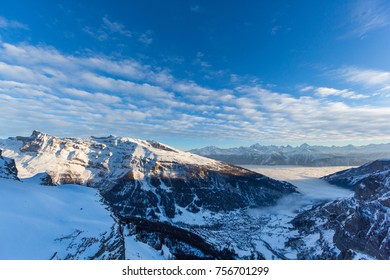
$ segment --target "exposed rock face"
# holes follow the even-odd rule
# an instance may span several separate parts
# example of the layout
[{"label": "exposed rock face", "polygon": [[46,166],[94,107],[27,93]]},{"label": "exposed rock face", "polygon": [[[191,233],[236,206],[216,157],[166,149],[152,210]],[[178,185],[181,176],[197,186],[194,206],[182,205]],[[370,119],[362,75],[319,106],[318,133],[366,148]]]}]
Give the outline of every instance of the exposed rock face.
[{"label": "exposed rock face", "polygon": [[[103,192],[104,197],[110,201],[114,202],[114,207],[124,215],[130,215],[149,216],[153,218],[161,214],[169,218],[179,215],[185,210],[194,213],[198,212],[203,208],[214,212],[229,211],[240,208],[272,205],[279,198],[293,190],[291,185],[273,180],[267,177],[231,166],[226,171],[208,170],[204,167],[195,165],[183,165],[172,163],[160,163],[157,171],[151,173],[145,181],[135,180],[130,177],[123,178],[108,192]],[[170,170],[176,170],[176,176],[170,176]]]},{"label": "exposed rock face", "polygon": [[18,176],[18,172],[16,167],[15,162],[13,159],[6,158],[2,156],[2,150],[0,150],[0,178],[7,179],[19,180]]},{"label": "exposed rock face", "polygon": [[163,246],[167,248],[171,255],[170,258],[175,259],[235,259],[236,255],[233,252],[226,248],[221,250],[208,243],[208,242],[198,235],[188,230],[171,225],[167,223],[153,222],[145,219],[132,217],[130,218],[126,218],[122,217],[121,220],[125,227],[124,234],[126,237],[132,236],[141,242],[146,243],[157,251],[163,250]]},{"label": "exposed rock face", "polygon": [[[338,184],[343,187],[355,188],[355,193],[353,197],[328,203],[314,208],[299,215],[293,220],[293,224],[302,234],[300,249],[302,258],[336,258],[347,259],[363,257],[370,257],[378,259],[390,259],[390,160],[379,160],[360,167],[336,173],[325,177],[329,182]],[[304,240],[309,238],[316,239],[315,243],[303,245]],[[297,239],[289,245],[297,247]]]},{"label": "exposed rock face", "polygon": [[175,149],[154,141],[146,141],[129,138],[121,138],[112,136],[99,138],[93,137],[87,139],[71,138],[59,138],[35,131],[28,137],[17,137],[0,142],[0,147],[10,154],[14,155],[19,168],[25,177],[29,177],[36,174],[45,172],[51,177],[45,181],[49,184],[84,184],[100,189],[103,196],[107,201],[120,214],[126,216],[140,216],[155,219],[170,219],[186,211],[193,213],[198,212],[202,209],[216,212],[232,210],[247,207],[254,207],[271,205],[284,195],[295,191],[295,187],[288,183],[274,180],[251,171]]},{"label": "exposed rock face", "polygon": [[264,146],[256,144],[249,147],[241,147],[224,149],[212,146],[199,149],[190,150],[190,152],[213,159],[219,160],[233,164],[244,165],[289,165],[312,166],[357,166],[384,157],[390,157],[390,144],[384,144],[361,146],[356,146],[350,145],[342,147],[311,146],[307,144],[303,144],[297,147],[287,146]]},{"label": "exposed rock face", "polygon": [[324,179],[332,184],[348,188],[353,190],[362,183],[364,179],[368,178],[377,177],[377,176],[382,177],[386,175],[390,169],[390,160],[386,159],[376,160],[359,167],[341,171],[324,177],[322,178]]},{"label": "exposed rock face", "polygon": [[88,236],[88,233],[80,230],[77,230],[70,234],[60,237],[55,240],[58,243],[62,243],[67,246],[65,251],[56,251],[50,259],[65,260],[76,260],[80,259],[97,260],[125,260],[125,246],[120,224],[114,224],[111,228],[111,232],[104,232],[99,236],[93,236],[95,237]]}]

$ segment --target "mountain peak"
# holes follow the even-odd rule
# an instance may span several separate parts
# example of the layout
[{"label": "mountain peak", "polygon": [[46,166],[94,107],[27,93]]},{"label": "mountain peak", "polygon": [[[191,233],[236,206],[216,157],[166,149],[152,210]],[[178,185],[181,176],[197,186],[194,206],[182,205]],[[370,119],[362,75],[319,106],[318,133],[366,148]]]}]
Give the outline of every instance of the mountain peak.
[{"label": "mountain peak", "polygon": [[300,148],[304,148],[305,149],[310,147],[310,145],[306,143],[302,143],[304,144],[300,145]]},{"label": "mountain peak", "polygon": [[37,136],[44,135],[48,135],[45,133],[41,132],[37,130],[33,130],[32,134],[31,135],[32,138],[39,137]]},{"label": "mountain peak", "polygon": [[43,146],[44,146],[52,139],[57,138],[44,133],[37,130],[34,130],[30,136],[28,137],[21,136],[17,136],[14,138],[18,141],[22,141],[22,146],[19,150],[23,152],[28,152],[39,153]]}]

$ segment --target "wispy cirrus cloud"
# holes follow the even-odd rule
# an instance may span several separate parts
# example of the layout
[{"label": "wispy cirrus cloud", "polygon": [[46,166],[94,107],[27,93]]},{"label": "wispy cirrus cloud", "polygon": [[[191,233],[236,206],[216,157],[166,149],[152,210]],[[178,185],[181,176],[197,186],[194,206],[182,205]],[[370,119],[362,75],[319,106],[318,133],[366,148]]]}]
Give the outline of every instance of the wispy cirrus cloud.
[{"label": "wispy cirrus cloud", "polygon": [[29,29],[28,25],[25,24],[15,20],[11,20],[4,17],[0,16],[0,29],[22,29],[27,30]]},{"label": "wispy cirrus cloud", "polygon": [[349,83],[356,86],[360,87],[371,93],[370,95],[382,98],[381,103],[389,103],[388,99],[390,96],[390,72],[381,70],[356,67],[342,67],[331,72],[331,74],[335,76],[338,79]]},{"label": "wispy cirrus cloud", "polygon": [[118,22],[113,21],[109,20],[107,16],[104,16],[102,19],[103,23],[101,28],[105,30],[109,33],[117,33],[123,35],[127,37],[131,37],[133,33],[126,29],[124,25]]},{"label": "wispy cirrus cloud", "polygon": [[136,41],[143,44],[143,45],[148,46],[152,44],[154,40],[153,35],[153,30],[147,30],[143,32],[137,32],[129,30],[124,24],[119,22],[110,20],[108,16],[104,16],[101,21],[101,25],[97,27],[85,26],[82,29],[84,32],[97,40],[103,42],[111,40],[126,39],[132,38]]},{"label": "wispy cirrus cloud", "polygon": [[89,26],[85,26],[83,29],[84,32],[91,36],[100,41],[105,41],[114,36],[120,35],[125,37],[130,38],[133,36],[132,32],[126,28],[123,24],[115,21],[111,21],[107,16],[102,17],[102,22],[100,26],[101,27],[95,28]]},{"label": "wispy cirrus cloud", "polygon": [[390,86],[390,72],[378,70],[371,69],[367,69],[356,67],[343,67],[338,69],[334,72],[337,76],[342,78],[349,82],[356,83],[367,86],[377,86],[381,87]]},{"label": "wispy cirrus cloud", "polygon": [[150,30],[140,34],[138,40],[140,42],[147,46],[152,44],[153,43],[152,30],[151,32]]},{"label": "wispy cirrus cloud", "polygon": [[383,28],[390,26],[390,9],[387,1],[377,0],[360,0],[358,1],[353,1],[350,10],[349,18],[351,26],[351,31],[346,35],[352,36],[363,37],[370,32]]}]

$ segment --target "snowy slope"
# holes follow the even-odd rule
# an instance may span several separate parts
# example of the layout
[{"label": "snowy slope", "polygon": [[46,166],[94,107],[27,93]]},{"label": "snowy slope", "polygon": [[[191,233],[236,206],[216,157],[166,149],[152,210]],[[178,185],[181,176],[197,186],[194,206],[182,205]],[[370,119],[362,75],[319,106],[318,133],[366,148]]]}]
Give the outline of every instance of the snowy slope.
[{"label": "snowy slope", "polygon": [[323,179],[335,185],[341,186],[346,188],[353,189],[361,183],[364,179],[375,176],[385,177],[389,174],[390,166],[390,159],[379,159],[372,162],[367,163],[360,167],[338,172],[327,176],[324,176]]},{"label": "snowy slope", "polygon": [[312,146],[305,144],[295,147],[289,146],[264,146],[256,144],[249,147],[244,147],[223,149],[212,146],[199,149],[193,149],[190,152],[214,159],[219,160],[233,164],[244,165],[289,165],[312,166],[357,166],[375,160],[379,158],[390,157],[390,144],[372,144],[364,146],[355,146],[351,145],[340,147],[334,146],[330,147],[322,146]]},{"label": "snowy slope", "polygon": [[0,183],[0,222],[1,226],[0,237],[0,259],[30,259],[124,259],[124,247],[122,238],[119,232],[119,228],[110,213],[101,202],[101,197],[96,190],[75,185],[67,185],[55,187],[42,186],[36,178],[21,181],[1,178]]}]

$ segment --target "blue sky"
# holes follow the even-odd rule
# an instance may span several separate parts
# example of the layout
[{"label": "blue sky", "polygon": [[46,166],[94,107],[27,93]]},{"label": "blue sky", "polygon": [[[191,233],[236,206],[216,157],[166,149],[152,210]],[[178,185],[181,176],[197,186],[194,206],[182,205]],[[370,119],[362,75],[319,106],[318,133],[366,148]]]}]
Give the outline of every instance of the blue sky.
[{"label": "blue sky", "polygon": [[377,0],[347,1],[186,1],[182,0],[106,1],[21,1],[0,2],[0,136],[29,135],[34,128],[58,136],[115,135],[157,140],[184,149],[209,145],[228,147],[257,143],[268,144],[356,144],[390,142],[390,41],[390,2]]}]

